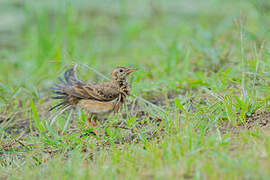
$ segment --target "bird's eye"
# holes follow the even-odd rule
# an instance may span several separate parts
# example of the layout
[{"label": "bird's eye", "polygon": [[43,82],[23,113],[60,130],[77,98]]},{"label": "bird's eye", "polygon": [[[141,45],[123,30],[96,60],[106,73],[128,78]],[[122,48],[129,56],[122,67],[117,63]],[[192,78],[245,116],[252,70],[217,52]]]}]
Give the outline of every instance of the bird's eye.
[{"label": "bird's eye", "polygon": [[120,69],[119,72],[123,72],[123,69]]}]

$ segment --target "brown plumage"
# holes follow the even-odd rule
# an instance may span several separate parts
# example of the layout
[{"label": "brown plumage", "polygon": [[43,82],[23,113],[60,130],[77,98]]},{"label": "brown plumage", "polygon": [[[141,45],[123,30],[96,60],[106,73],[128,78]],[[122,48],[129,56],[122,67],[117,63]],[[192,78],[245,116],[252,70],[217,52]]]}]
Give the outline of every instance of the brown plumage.
[{"label": "brown plumage", "polygon": [[111,74],[109,82],[93,83],[86,83],[77,79],[76,74],[76,65],[72,68],[67,70],[64,74],[64,81],[62,78],[58,78],[61,84],[57,84],[52,88],[57,96],[51,97],[53,99],[59,99],[62,101],[50,109],[50,111],[57,108],[62,109],[74,106],[78,106],[86,110],[91,113],[89,120],[91,127],[91,119],[93,116],[102,115],[113,112],[118,112],[121,106],[122,106],[130,92],[129,85],[126,79],[128,75],[137,69],[133,69],[125,67],[118,67],[113,70]]}]

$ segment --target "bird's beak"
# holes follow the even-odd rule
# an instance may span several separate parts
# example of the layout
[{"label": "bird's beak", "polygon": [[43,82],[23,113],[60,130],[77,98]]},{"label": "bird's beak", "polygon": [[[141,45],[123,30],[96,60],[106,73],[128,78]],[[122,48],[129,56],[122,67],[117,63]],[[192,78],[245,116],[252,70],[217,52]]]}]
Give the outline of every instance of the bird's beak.
[{"label": "bird's beak", "polygon": [[127,73],[128,75],[137,70],[136,68],[131,68],[127,70]]}]

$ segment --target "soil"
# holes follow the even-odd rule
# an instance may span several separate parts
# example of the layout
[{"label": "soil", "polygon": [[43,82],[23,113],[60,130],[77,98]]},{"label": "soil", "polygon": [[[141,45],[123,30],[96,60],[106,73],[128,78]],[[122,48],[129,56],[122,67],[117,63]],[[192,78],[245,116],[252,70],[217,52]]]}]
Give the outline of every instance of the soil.
[{"label": "soil", "polygon": [[[146,108],[144,103],[142,103],[138,100],[134,100],[134,101],[127,104],[128,112],[129,113],[123,112],[119,119],[113,126],[115,128],[119,128],[123,133],[124,131],[125,136],[115,141],[116,144],[128,143],[136,141],[137,143],[139,140],[139,134],[142,130],[146,136],[145,138],[148,140],[162,136],[164,131],[164,127],[160,127],[160,125],[163,121],[163,118],[159,115],[154,113],[150,113]],[[23,132],[27,134],[31,131],[29,125],[30,119],[27,117],[23,117],[23,112],[18,113],[14,113],[14,116],[8,118],[5,114],[0,115],[0,125],[8,123],[7,127],[4,131],[11,135],[17,135]],[[222,131],[232,130],[236,130],[240,128],[246,128],[250,129],[260,127],[269,127],[270,121],[270,111],[257,111],[250,115],[251,116],[246,116],[246,123],[242,123],[237,127],[228,125],[225,121],[221,127]],[[159,94],[153,94],[155,95],[148,94],[144,96],[150,102],[164,109],[169,104],[170,108],[174,106],[174,98],[180,96],[180,94],[176,92],[168,92],[166,96]],[[42,106],[42,104],[37,108],[40,116],[47,116],[50,102],[46,101]],[[128,117],[135,117],[137,122],[135,127],[129,128],[125,120]],[[106,118],[100,121],[103,127],[107,127]],[[70,126],[76,127],[73,120]],[[75,118],[75,113],[71,119]],[[192,111],[196,111],[193,107]],[[26,110],[30,113],[30,109]],[[86,135],[82,133],[82,136]]]},{"label": "soil", "polygon": [[255,127],[253,126],[258,126],[258,123],[260,127],[266,127],[270,125],[270,111],[265,111],[261,112],[259,111],[257,112],[256,112],[250,115],[251,116],[246,116],[246,122],[248,126],[246,127],[249,129]]}]

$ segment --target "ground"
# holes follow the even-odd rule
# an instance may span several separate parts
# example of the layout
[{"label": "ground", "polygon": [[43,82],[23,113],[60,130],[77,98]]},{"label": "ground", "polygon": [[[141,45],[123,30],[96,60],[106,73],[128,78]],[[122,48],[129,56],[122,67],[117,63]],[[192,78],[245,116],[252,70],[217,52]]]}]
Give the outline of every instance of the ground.
[{"label": "ground", "polygon": [[[115,1],[83,0],[11,1],[5,0],[0,3],[0,157],[0,179],[162,179],[270,179],[270,53],[269,39],[270,35],[270,2],[266,0],[204,0],[179,1],[175,0],[119,0]],[[100,119],[99,123],[105,133],[98,137],[92,134],[91,129],[86,120],[88,114],[76,107],[56,117],[57,111],[51,112],[47,110],[58,102],[49,99],[51,86],[57,82],[57,77],[62,76],[65,69],[69,68],[78,63],[78,77],[85,81],[101,81],[110,74],[111,69],[119,65],[139,68],[129,79],[131,86],[131,94],[125,107],[117,114]],[[51,123],[55,116],[55,123]]]}]

